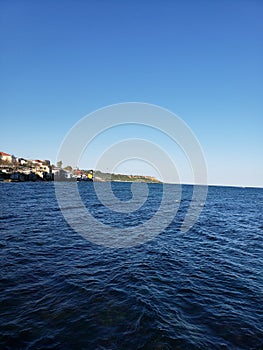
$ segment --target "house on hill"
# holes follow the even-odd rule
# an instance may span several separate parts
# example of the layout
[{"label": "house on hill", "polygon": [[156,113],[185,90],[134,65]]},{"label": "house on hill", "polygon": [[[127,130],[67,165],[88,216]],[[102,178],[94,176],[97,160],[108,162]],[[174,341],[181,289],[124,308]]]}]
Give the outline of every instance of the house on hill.
[{"label": "house on hill", "polygon": [[22,166],[23,166],[27,165],[28,161],[26,159],[22,158],[18,158],[18,164]]},{"label": "house on hill", "polygon": [[41,172],[51,173],[51,170],[50,161],[45,160],[45,161],[37,159],[33,161],[32,162],[35,167],[36,171]]},{"label": "house on hill", "polygon": [[11,155],[4,152],[0,152],[0,161],[4,161],[10,163],[12,162],[12,157]]}]

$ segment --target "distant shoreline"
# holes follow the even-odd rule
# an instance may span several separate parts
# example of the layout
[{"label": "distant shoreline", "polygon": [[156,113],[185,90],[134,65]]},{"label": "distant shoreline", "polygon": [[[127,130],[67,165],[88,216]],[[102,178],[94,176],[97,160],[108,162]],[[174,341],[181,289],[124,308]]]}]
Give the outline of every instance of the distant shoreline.
[{"label": "distant shoreline", "polygon": [[[55,181],[66,182],[85,181],[102,182],[126,182],[149,183],[156,183],[161,184],[162,182],[154,177],[150,176],[136,175],[129,175],[109,173],[104,173],[100,171],[94,171],[90,170],[88,171],[82,170],[83,174],[79,177],[66,176],[71,173],[65,171],[64,169],[61,169],[60,173],[57,177],[52,174],[52,176],[45,176],[41,177],[36,173],[29,172],[28,174],[20,169],[14,169],[13,171],[5,172],[0,171],[0,182],[51,182]],[[92,177],[90,179],[86,176],[86,172],[92,173]]]}]

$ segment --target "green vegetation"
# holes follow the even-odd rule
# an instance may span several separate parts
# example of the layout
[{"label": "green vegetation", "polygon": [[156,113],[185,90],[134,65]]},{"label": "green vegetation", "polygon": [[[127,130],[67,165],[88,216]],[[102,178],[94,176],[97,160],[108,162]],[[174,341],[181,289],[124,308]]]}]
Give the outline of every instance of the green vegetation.
[{"label": "green vegetation", "polygon": [[134,175],[114,174],[108,173],[104,173],[100,171],[96,170],[93,175],[95,181],[106,181],[125,182],[139,182],[156,183],[160,183],[162,182],[153,177],[149,176]]},{"label": "green vegetation", "polygon": [[72,171],[72,167],[68,165],[68,166],[65,167],[64,170],[71,171]]},{"label": "green vegetation", "polygon": [[57,163],[57,167],[60,168],[62,168],[62,163],[63,165],[62,161],[58,161]]}]

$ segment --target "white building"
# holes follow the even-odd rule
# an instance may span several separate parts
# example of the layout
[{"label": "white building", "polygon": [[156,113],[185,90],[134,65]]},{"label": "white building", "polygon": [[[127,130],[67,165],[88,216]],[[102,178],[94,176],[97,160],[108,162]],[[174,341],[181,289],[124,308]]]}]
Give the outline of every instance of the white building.
[{"label": "white building", "polygon": [[12,163],[12,157],[11,155],[4,152],[0,152],[0,160],[5,161],[9,163]]}]

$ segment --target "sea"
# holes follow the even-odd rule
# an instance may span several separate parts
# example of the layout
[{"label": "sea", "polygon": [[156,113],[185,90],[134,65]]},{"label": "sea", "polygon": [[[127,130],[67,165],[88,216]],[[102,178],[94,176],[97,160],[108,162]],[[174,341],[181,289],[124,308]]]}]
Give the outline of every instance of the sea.
[{"label": "sea", "polygon": [[[228,349],[263,349],[263,189],[209,186],[207,198],[196,222],[186,233],[181,230],[181,225],[190,206],[194,186],[183,185],[178,210],[172,222],[159,233],[147,241],[125,247],[110,247],[105,244],[97,244],[75,231],[65,218],[56,199],[55,184],[51,182],[17,183],[0,183],[0,349],[56,350],[130,350],[143,349],[147,350]],[[93,183],[83,182],[78,184],[78,190],[87,210],[95,217],[109,227],[127,228],[148,221],[158,210],[162,194],[162,184],[148,184],[148,197],[142,206],[131,213],[109,210],[97,197]],[[131,183],[112,183],[113,193],[124,203],[133,197]],[[66,192],[73,184],[62,183]],[[93,231],[92,225],[86,230]],[[105,199],[109,195],[104,191]]]}]

